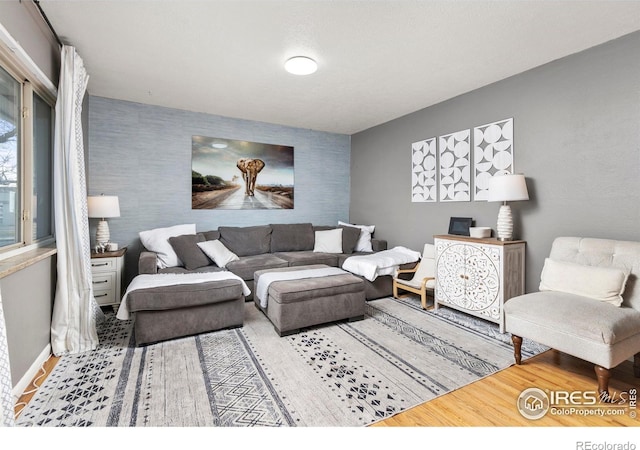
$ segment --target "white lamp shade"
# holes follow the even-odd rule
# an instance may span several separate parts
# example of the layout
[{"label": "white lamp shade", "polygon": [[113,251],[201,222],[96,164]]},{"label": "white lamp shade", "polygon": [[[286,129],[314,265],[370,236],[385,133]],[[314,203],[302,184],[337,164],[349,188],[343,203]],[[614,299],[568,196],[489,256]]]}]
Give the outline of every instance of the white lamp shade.
[{"label": "white lamp shade", "polygon": [[524,175],[520,174],[508,174],[506,175],[499,175],[491,177],[488,184],[488,197],[487,201],[491,202],[502,201],[515,201],[528,200],[529,197]]},{"label": "white lamp shade", "polygon": [[118,197],[116,196],[107,196],[102,195],[98,196],[88,196],[87,200],[88,206],[88,218],[105,218],[120,217],[120,211]]}]

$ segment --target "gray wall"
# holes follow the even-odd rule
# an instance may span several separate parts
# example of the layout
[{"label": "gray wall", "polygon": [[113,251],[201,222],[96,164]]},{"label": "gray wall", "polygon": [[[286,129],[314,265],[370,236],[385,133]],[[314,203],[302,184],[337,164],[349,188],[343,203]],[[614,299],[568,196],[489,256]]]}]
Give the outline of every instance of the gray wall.
[{"label": "gray wall", "polygon": [[388,239],[390,246],[403,245],[420,250],[425,242],[432,242],[433,234],[447,234],[450,216],[474,217],[477,226],[490,226],[495,230],[499,204],[482,202],[412,203],[410,193],[411,170],[410,153],[413,142],[512,117],[514,121],[514,149],[515,171],[526,176],[531,201],[511,203],[515,219],[515,237],[527,240],[527,292],[536,291],[544,260],[555,237],[570,235],[640,241],[640,33],[636,33],[559,60],[411,114],[352,136],[352,153],[350,218],[353,222],[376,225],[376,236]]},{"label": "gray wall", "polygon": [[[20,381],[37,358],[50,342],[50,332],[51,314],[55,289],[55,258],[50,258],[4,278],[0,282],[7,332],[12,379],[14,386]],[[15,1],[0,1],[0,22],[27,53],[49,79],[56,85],[58,81],[60,53],[58,45],[38,15],[34,5],[30,2]]]},{"label": "gray wall", "polygon": [[[129,280],[136,274],[140,247],[138,233],[143,230],[186,223],[195,223],[199,232],[214,229],[222,225],[245,226],[273,223],[310,222],[316,224],[337,224],[337,220],[348,220],[349,196],[350,136],[281,126],[90,96],[89,101],[89,195],[119,195],[121,217],[108,220],[112,241],[128,246],[125,277]],[[191,210],[191,140],[193,135],[198,135],[283,145],[294,147],[295,193],[294,210]],[[91,220],[92,240],[95,236],[95,220]]]},{"label": "gray wall", "polygon": [[50,331],[53,299],[55,292],[56,257],[51,257],[43,260],[26,268],[1,279],[0,282],[6,326],[12,379],[14,385],[18,383],[38,357],[50,342]]},{"label": "gray wall", "polygon": [[60,48],[45,22],[41,19],[36,7],[31,1],[9,0],[1,0],[0,5],[0,23],[20,45],[45,75],[57,86],[59,76]]}]

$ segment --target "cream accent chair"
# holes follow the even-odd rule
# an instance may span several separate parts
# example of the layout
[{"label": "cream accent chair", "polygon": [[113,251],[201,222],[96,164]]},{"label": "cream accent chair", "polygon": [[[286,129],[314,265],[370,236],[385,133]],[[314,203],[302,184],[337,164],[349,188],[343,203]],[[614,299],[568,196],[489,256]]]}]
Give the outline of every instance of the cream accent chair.
[{"label": "cream accent chair", "polygon": [[[432,292],[435,288],[435,245],[426,243],[424,246],[420,262],[412,269],[403,269],[397,270],[393,278],[393,294],[394,298],[406,298],[409,294],[399,294],[400,290],[409,292],[420,295],[422,308],[427,310],[427,290]],[[399,277],[402,274],[408,274],[411,273],[415,274],[409,279],[403,279]]]},{"label": "cream accent chair", "polygon": [[574,237],[560,237],[555,239],[541,275],[540,291],[511,298],[504,305],[506,331],[512,334],[516,364],[521,364],[521,345],[523,337],[595,364],[595,372],[598,382],[598,391],[602,399],[609,399],[608,387],[611,369],[634,356],[634,375],[640,377],[640,267],[640,242]]}]

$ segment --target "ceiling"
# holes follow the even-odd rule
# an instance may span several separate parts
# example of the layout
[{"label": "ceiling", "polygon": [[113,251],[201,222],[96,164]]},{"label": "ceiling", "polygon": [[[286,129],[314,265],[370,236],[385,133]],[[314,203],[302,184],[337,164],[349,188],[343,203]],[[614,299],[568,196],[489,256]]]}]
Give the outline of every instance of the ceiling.
[{"label": "ceiling", "polygon": [[[352,134],[546,63],[640,29],[640,1],[554,1],[550,0],[456,1],[340,1],[290,1],[144,0],[40,0],[40,5],[63,43],[76,47],[89,73],[88,91],[92,95],[251,120],[338,133]],[[307,76],[296,76],[283,71],[285,59],[302,54],[318,60],[318,72]]]}]

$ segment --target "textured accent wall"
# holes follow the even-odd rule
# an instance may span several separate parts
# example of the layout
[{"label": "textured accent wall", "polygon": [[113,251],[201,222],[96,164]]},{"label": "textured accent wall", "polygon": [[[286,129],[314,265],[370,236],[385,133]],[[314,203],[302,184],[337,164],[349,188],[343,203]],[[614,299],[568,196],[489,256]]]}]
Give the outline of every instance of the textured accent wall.
[{"label": "textured accent wall", "polygon": [[632,240],[640,240],[640,60],[640,31],[556,61],[367,130],[352,136],[351,206],[350,213],[352,222],[376,225],[376,235],[388,239],[389,246],[404,245],[419,250],[437,234],[447,234],[450,216],[474,217],[478,226],[491,226],[495,231],[499,204],[482,202],[411,202],[411,145],[415,142],[507,118],[514,117],[514,172],[525,174],[531,201],[511,203],[515,219],[515,237],[527,240],[526,275],[528,293],[537,290],[544,259],[549,252],[552,241],[556,236],[580,236]]},{"label": "textured accent wall", "polygon": [[[198,231],[212,230],[220,226],[247,226],[274,223],[310,222],[318,225],[335,224],[340,220],[348,220],[350,189],[350,136],[235,119],[91,96],[89,100],[89,156],[88,195],[119,195],[121,218],[108,219],[112,241],[128,246],[126,261],[126,276],[127,280],[137,273],[137,261],[140,249],[138,233],[144,230],[186,223],[195,223]],[[191,156],[192,134],[283,145],[294,146],[295,208],[286,210],[191,210]],[[95,220],[91,220],[92,239],[95,235]]]}]

